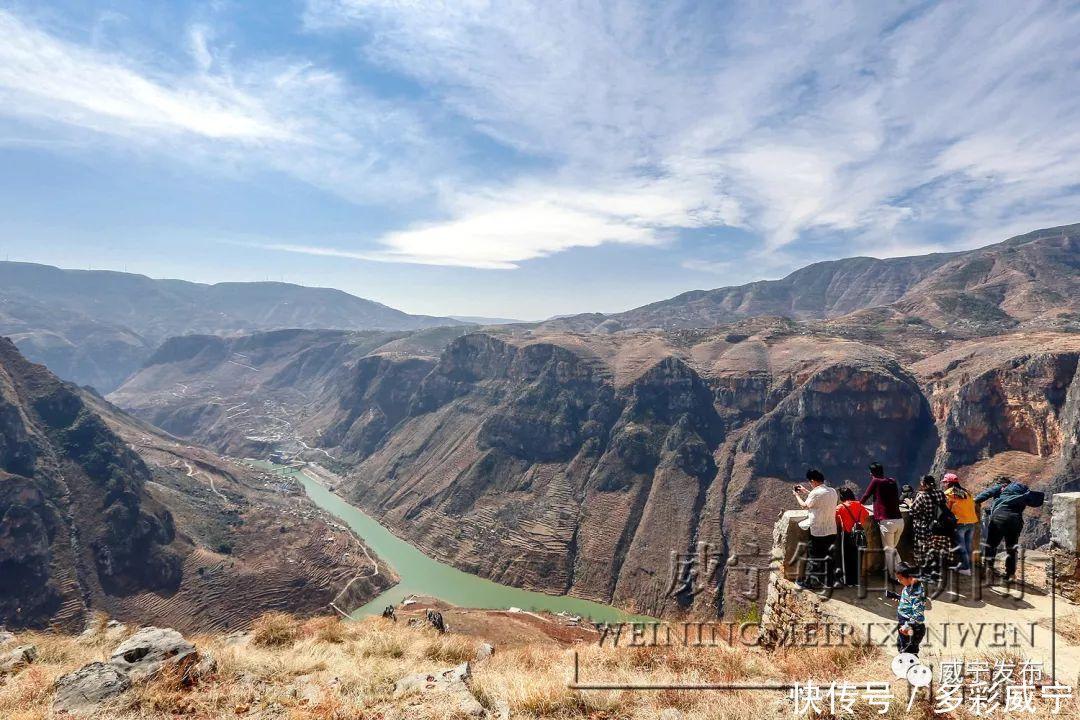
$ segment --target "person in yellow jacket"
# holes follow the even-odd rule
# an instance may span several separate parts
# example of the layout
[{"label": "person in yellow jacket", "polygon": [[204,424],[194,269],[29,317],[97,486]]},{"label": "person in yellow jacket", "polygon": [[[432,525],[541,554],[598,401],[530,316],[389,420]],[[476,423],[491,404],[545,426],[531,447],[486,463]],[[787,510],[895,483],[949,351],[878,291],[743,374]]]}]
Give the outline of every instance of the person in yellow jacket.
[{"label": "person in yellow jacket", "polygon": [[957,474],[948,473],[943,476],[944,492],[947,506],[956,518],[957,524],[954,536],[955,547],[960,552],[960,562],[959,573],[963,575],[971,575],[972,567],[972,548],[975,529],[979,526],[979,520],[973,495],[961,485]]}]

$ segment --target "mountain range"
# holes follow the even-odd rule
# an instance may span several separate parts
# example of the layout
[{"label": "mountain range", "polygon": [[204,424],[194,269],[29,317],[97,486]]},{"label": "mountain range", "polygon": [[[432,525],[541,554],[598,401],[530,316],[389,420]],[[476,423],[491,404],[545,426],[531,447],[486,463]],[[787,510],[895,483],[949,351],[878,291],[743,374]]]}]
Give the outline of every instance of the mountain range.
[{"label": "mountain range", "polygon": [[28,263],[0,262],[0,334],[10,337],[30,359],[44,363],[66,379],[107,392],[117,386],[139,366],[162,341],[173,336],[194,333],[223,334],[285,328],[307,328],[405,330],[464,323],[451,318],[414,315],[334,289],[309,287],[277,282],[229,282],[210,285],[177,280],[159,280],[140,275],[108,271],[68,270]]},{"label": "mountain range", "polygon": [[1004,329],[1010,327],[1075,323],[1080,306],[1076,290],[1080,268],[1080,224],[1035,231],[989,246],[968,251],[886,259],[856,257],[811,264],[775,281],[760,281],[739,286],[687,292],[672,298],[608,316],[586,315],[570,316],[552,322],[558,326],[579,329],[661,328],[666,329],[709,327],[745,318],[766,315],[779,315],[801,320],[833,318],[872,308],[887,308],[897,316],[925,320],[936,326],[989,325]]}]

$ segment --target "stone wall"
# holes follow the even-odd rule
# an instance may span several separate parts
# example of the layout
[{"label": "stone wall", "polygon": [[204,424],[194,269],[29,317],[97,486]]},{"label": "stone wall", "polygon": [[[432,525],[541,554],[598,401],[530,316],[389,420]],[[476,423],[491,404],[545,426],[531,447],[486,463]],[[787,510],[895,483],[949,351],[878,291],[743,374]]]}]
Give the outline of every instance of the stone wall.
[{"label": "stone wall", "polygon": [[784,642],[785,637],[795,628],[811,624],[822,624],[833,620],[825,610],[819,597],[798,587],[794,582],[773,574],[770,578],[760,623],[759,641],[763,648],[773,649]]},{"label": "stone wall", "polygon": [[[1051,498],[1051,531],[1050,553],[1054,559],[1055,577],[1054,587],[1058,594],[1074,602],[1080,603],[1080,492],[1056,493]],[[1050,589],[1049,576],[1046,590]]]}]

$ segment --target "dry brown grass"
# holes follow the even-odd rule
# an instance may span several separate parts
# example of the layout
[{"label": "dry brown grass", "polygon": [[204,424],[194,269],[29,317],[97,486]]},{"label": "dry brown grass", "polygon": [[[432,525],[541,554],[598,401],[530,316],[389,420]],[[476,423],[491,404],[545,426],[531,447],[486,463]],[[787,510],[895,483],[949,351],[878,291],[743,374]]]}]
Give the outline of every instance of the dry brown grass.
[{"label": "dry brown grass", "polygon": [[[249,644],[229,644],[220,636],[192,637],[201,652],[212,654],[218,665],[214,673],[191,680],[169,672],[135,687],[108,716],[110,720],[187,717],[203,720],[246,718],[280,718],[284,720],[351,720],[358,718],[417,720],[454,717],[453,706],[416,698],[393,698],[394,681],[406,675],[439,670],[471,658],[480,640],[373,618],[358,623],[323,617],[305,621],[275,616],[261,618]],[[858,645],[768,652],[752,648],[708,647],[611,648],[585,643],[566,650],[550,644],[499,648],[494,658],[473,665],[472,690],[488,709],[505,701],[514,719],[653,720],[670,708],[683,720],[767,720],[791,717],[791,707],[784,692],[707,692],[675,689],[634,692],[622,690],[571,690],[574,650],[578,653],[582,683],[683,684],[734,682],[782,683],[815,678],[824,685],[839,677],[855,683],[887,678],[888,652]],[[73,637],[27,632],[17,640],[38,645],[39,661],[0,684],[0,718],[7,720],[45,720],[55,678],[90,661],[104,659],[112,648],[75,641]],[[934,717],[931,707],[921,699],[910,716],[905,709],[906,692],[896,683],[896,700],[885,718]],[[883,717],[873,708],[860,702],[853,717],[862,720]],[[962,711],[953,715],[953,720],[969,720]],[[1072,709],[1057,717],[1076,717]]]},{"label": "dry brown grass", "polygon": [[338,644],[345,641],[346,633],[345,623],[338,616],[320,616],[308,620],[302,625],[301,632],[306,637],[311,637],[320,642]]},{"label": "dry brown grass", "polygon": [[251,642],[257,646],[269,648],[281,648],[292,645],[300,635],[300,624],[296,618],[286,613],[270,612],[262,615],[254,621],[251,631]]}]

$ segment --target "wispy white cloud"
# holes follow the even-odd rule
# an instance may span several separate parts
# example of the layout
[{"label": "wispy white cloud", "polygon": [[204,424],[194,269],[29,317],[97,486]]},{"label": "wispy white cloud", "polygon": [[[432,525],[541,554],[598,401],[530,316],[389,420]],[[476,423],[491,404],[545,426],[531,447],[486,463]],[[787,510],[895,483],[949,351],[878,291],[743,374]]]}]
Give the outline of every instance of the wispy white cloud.
[{"label": "wispy white cloud", "polygon": [[[761,238],[755,265],[773,270],[822,253],[896,254],[994,241],[1012,230],[1075,220],[1080,207],[1080,96],[1073,88],[1080,65],[1080,9],[1074,4],[868,3],[813,0],[780,4],[687,2],[576,3],[569,0],[499,3],[482,0],[309,0],[303,19],[309,33],[350,33],[368,62],[413,79],[422,92],[387,95],[363,88],[362,75],[295,56],[236,57],[227,32],[206,20],[177,32],[183,66],[96,50],[0,10],[0,114],[61,131],[46,134],[51,147],[82,146],[87,131],[125,146],[150,147],[180,160],[226,168],[271,168],[355,202],[419,206],[416,223],[355,242],[271,243],[278,250],[385,261],[502,269],[574,248],[613,243],[650,247],[671,243],[681,229],[733,225]],[[500,153],[473,167],[471,158],[492,148],[468,148],[468,133],[480,133],[511,149],[496,178],[484,173]],[[683,264],[722,275],[732,259],[720,248]],[[20,124],[9,136],[37,142]]]},{"label": "wispy white cloud", "polygon": [[730,272],[734,265],[733,261],[717,261],[692,258],[684,261],[680,264],[682,268],[698,272],[721,274],[725,274]]},{"label": "wispy white cloud", "polygon": [[445,159],[445,152],[429,145],[421,121],[411,109],[383,103],[347,83],[337,72],[291,57],[218,63],[213,45],[214,32],[203,24],[187,28],[187,49],[194,67],[161,68],[141,66],[131,58],[99,51],[61,38],[0,9],[0,114],[49,127],[51,138],[62,137],[65,127],[74,132],[93,132],[128,147],[150,147],[186,162],[201,162],[228,169],[247,167],[278,170],[347,198],[367,202],[398,202],[430,194],[431,162]]},{"label": "wispy white cloud", "polygon": [[290,139],[290,129],[270,116],[255,98],[235,88],[205,77],[173,87],[152,80],[114,60],[59,40],[22,22],[10,13],[0,11],[0,96],[7,112],[41,116],[107,131],[120,131],[129,128],[166,132],[188,133],[209,138],[254,142]]},{"label": "wispy white cloud", "polygon": [[[997,227],[1073,221],[1080,207],[1074,185],[1080,167],[1080,96],[1073,87],[1080,65],[1080,7],[1062,3],[928,5],[802,2],[776,6],[764,4],[662,3],[583,4],[550,0],[533,3],[417,3],[404,0],[310,0],[306,20],[312,29],[355,27],[363,30],[365,52],[374,60],[416,78],[473,125],[508,146],[557,162],[560,172],[545,179],[556,193],[597,185],[618,198],[621,185],[659,185],[678,190],[665,198],[676,210],[662,219],[648,210],[622,217],[627,223],[657,230],[717,223],[740,226],[762,235],[764,254],[775,260],[802,238],[833,234],[849,251],[886,254],[940,247],[942,233],[954,233],[943,245],[965,245],[969,236]],[[459,230],[468,216],[452,213],[445,225],[443,256],[475,260],[477,250]],[[418,229],[429,241],[440,236],[440,225]],[[511,190],[505,206],[513,209],[518,192]]]}]

